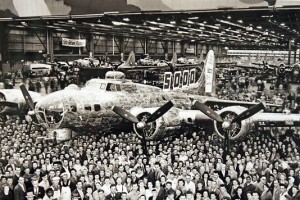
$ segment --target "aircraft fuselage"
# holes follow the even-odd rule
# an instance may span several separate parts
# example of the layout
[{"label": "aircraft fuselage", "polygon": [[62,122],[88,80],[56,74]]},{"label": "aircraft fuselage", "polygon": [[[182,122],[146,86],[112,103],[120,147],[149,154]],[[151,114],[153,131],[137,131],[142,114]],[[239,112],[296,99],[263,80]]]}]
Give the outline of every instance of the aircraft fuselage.
[{"label": "aircraft fuselage", "polygon": [[[169,101],[172,100],[175,105],[169,112],[175,116],[178,114],[178,110],[191,108],[192,102],[187,94],[183,93],[171,93],[163,91],[159,88],[151,86],[129,82],[111,81],[100,79],[92,79],[85,88],[69,89],[69,88],[49,94],[36,104],[36,111],[38,114],[40,123],[48,126],[48,128],[68,128],[77,132],[84,132],[93,133],[103,131],[109,131],[113,129],[119,129],[123,130],[123,125],[128,126],[128,122],[112,111],[112,106],[119,106],[129,111],[133,109],[153,108],[157,108]],[[198,95],[193,97],[193,99],[203,102],[204,97]]]}]

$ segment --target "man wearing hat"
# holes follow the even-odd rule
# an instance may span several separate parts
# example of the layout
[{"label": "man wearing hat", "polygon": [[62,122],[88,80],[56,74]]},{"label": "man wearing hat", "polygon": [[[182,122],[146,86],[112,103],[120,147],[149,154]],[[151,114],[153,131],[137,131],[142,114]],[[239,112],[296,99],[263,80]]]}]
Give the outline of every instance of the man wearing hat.
[{"label": "man wearing hat", "polygon": [[52,178],[52,184],[51,188],[52,188],[54,192],[53,199],[60,199],[61,194],[59,182],[60,180],[60,178],[56,176]]},{"label": "man wearing hat", "polygon": [[63,172],[61,175],[62,179],[60,183],[61,187],[61,198],[65,200],[71,200],[71,190],[70,186],[71,182],[69,179],[69,174],[67,172]]}]

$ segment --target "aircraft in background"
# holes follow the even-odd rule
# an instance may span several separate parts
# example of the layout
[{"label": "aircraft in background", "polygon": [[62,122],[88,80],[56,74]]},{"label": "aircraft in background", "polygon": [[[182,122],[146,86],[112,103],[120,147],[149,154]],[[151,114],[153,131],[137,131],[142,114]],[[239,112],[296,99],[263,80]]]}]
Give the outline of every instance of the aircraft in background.
[{"label": "aircraft in background", "polygon": [[80,67],[96,67],[100,66],[100,61],[96,59],[90,58],[85,58],[83,59],[79,59],[74,61],[73,64],[78,65]]},{"label": "aircraft in background", "polygon": [[[264,107],[263,103],[257,104],[249,102],[244,102],[220,100],[216,98],[198,95],[189,95],[176,90],[166,91],[156,87],[137,83],[124,79],[124,75],[120,72],[110,72],[115,79],[92,79],[87,82],[85,87],[81,89],[75,86],[69,87],[63,90],[54,92],[45,96],[34,105],[30,97],[31,96],[23,85],[20,86],[25,99],[31,110],[28,114],[32,119],[33,123],[47,128],[49,134],[49,138],[54,138],[59,141],[69,140],[73,134],[102,134],[116,131],[133,130],[142,140],[144,144],[149,140],[161,140],[167,137],[179,134],[192,127],[196,128],[208,126],[213,126],[216,133],[227,141],[232,140],[237,140],[245,136],[253,125],[294,126],[300,125],[300,119],[298,114],[268,113],[260,112]],[[205,84],[201,85],[199,80],[194,84],[186,86],[194,89],[198,87],[205,87],[205,91],[212,90],[213,85],[210,80],[214,75],[211,70],[215,62],[213,52],[210,51],[205,65],[210,65],[201,72],[208,75],[205,79]],[[224,107],[219,110],[215,111],[208,106],[218,105]]]},{"label": "aircraft in background", "polygon": [[[28,110],[28,107],[26,102],[21,91],[18,89],[1,89],[0,92],[0,116],[13,115],[17,115],[23,117],[27,114]],[[33,100],[33,102],[37,102],[40,98],[41,100],[42,95],[38,93],[29,91],[29,93]]]},{"label": "aircraft in background", "polygon": [[283,74],[286,72],[293,72],[298,73],[299,71],[300,70],[296,67],[294,66],[297,66],[297,63],[296,63],[292,65],[286,65],[281,58],[277,59],[276,58],[274,54],[273,61],[267,61],[267,54],[265,54],[265,56],[261,61],[257,61],[258,59],[258,55],[255,62],[251,61],[251,54],[249,54],[248,59],[244,61],[236,63],[236,67],[247,69],[255,69],[262,70],[266,72],[268,71],[276,73],[278,75]]},{"label": "aircraft in background", "polygon": [[152,59],[146,57],[146,58],[139,60],[140,63],[143,63],[143,65],[137,65],[136,61],[136,57],[134,52],[132,50],[129,55],[127,60],[116,68],[119,70],[138,69],[148,69],[163,68],[168,67],[172,68],[190,66],[194,66],[198,64],[190,64],[187,62],[183,64],[178,63],[177,54],[175,53],[173,53],[173,57],[172,57],[171,61],[162,61],[168,64],[167,65],[163,64],[162,65],[158,64],[159,62],[160,61],[156,61],[156,62]]},{"label": "aircraft in background", "polygon": [[267,2],[269,6],[274,6],[275,5],[277,0],[240,0],[241,2],[251,4],[257,4],[263,2],[267,1],[265,2]]},{"label": "aircraft in background", "polygon": [[275,70],[279,68],[286,67],[286,64],[282,61],[285,59],[279,58],[277,60],[275,55],[274,54],[273,59],[272,61],[268,61],[267,59],[267,55],[266,53],[264,59],[260,60],[262,61],[257,61],[252,63],[253,65],[257,65],[263,68],[264,69],[268,69]]}]

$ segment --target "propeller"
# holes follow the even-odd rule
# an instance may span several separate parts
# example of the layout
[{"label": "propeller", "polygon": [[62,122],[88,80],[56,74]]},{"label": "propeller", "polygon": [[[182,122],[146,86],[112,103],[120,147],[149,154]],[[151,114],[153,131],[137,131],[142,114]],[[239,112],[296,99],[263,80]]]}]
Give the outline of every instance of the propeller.
[{"label": "propeller", "polygon": [[34,110],[34,103],[29,93],[24,84],[21,84],[20,87],[21,90],[26,102],[31,110]]},{"label": "propeller", "polygon": [[35,105],[34,107],[34,103],[29,93],[24,84],[21,84],[20,87],[21,90],[23,95],[26,102],[29,107],[30,111],[28,113],[31,117],[33,122],[36,123],[38,123],[38,120],[34,111]]},{"label": "propeller", "polygon": [[3,106],[13,108],[18,108],[18,104],[13,102],[5,101],[0,101],[0,106]]},{"label": "propeller", "polygon": [[156,110],[153,114],[148,117],[145,123],[148,124],[146,123],[152,122],[164,115],[164,114],[172,108],[174,104],[170,101],[168,102]]},{"label": "propeller", "polygon": [[193,106],[194,104],[194,108],[195,107],[202,112],[207,116],[214,120],[219,122],[223,122],[223,120],[219,114],[218,114],[213,110],[204,104],[199,102],[200,101],[194,101]]},{"label": "propeller", "polygon": [[144,117],[140,122],[137,118],[127,111],[120,107],[114,106],[112,110],[117,114],[122,117],[132,122],[138,124],[135,126],[139,129],[143,129],[142,132],[143,132],[142,135],[141,139],[142,141],[143,151],[147,158],[149,158],[148,154],[146,136],[145,130],[144,128],[147,124],[152,122],[156,120],[162,116],[167,112],[173,107],[173,103],[170,101],[168,102],[159,108],[153,113],[145,120]]},{"label": "propeller", "polygon": [[262,102],[258,104],[254,106],[253,106],[241,113],[232,120],[232,123],[239,121],[241,121],[250,117],[254,115],[260,111],[260,110],[265,109],[265,107],[263,103]]},{"label": "propeller", "polygon": [[120,107],[116,106],[115,107],[114,105],[112,110],[117,114],[123,118],[134,123],[138,123],[139,121],[136,117],[129,112],[125,110]]},{"label": "propeller", "polygon": [[262,102],[254,106],[253,106],[241,113],[237,116],[230,122],[231,121],[224,121],[219,114],[218,114],[210,108],[204,104],[201,103],[197,101],[195,101],[193,105],[199,110],[212,119],[218,122],[223,122],[223,127],[228,128],[230,128],[232,123],[244,120],[254,115],[260,111],[261,110],[266,108]]},{"label": "propeller", "polygon": [[117,114],[122,117],[134,123],[137,123],[137,127],[141,129],[142,128],[147,124],[154,121],[162,116],[169,110],[173,107],[173,103],[170,101],[168,102],[159,108],[152,114],[145,120],[147,121],[140,121],[134,116],[129,112],[120,107],[116,106],[114,106],[112,110]]}]

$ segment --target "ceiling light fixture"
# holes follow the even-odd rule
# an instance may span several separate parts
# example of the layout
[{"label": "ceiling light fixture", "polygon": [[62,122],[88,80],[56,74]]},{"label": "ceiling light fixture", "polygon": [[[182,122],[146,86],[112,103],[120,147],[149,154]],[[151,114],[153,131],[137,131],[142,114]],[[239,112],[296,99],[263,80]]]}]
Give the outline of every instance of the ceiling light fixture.
[{"label": "ceiling light fixture", "polygon": [[120,25],[125,25],[125,23],[116,21],[112,21],[112,24],[115,25],[119,26]]},{"label": "ceiling light fixture", "polygon": [[28,26],[27,22],[22,22],[20,23],[24,26]]}]

